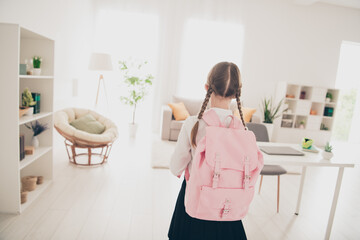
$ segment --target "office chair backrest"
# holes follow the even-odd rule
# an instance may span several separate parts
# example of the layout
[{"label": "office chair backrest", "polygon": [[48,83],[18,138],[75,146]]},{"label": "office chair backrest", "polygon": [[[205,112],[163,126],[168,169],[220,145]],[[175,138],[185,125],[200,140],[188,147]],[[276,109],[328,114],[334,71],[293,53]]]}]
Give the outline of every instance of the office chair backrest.
[{"label": "office chair backrest", "polygon": [[248,130],[253,131],[256,137],[256,141],[261,142],[269,142],[269,138],[266,126],[264,124],[254,123],[247,123],[246,125],[248,129]]}]

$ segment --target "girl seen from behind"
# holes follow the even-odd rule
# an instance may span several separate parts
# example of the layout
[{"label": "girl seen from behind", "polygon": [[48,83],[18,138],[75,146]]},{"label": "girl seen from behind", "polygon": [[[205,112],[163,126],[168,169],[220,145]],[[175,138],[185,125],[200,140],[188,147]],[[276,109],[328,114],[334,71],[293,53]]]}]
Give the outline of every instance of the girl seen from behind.
[{"label": "girl seen from behind", "polygon": [[[178,141],[170,163],[170,170],[176,176],[180,177],[185,171],[185,177],[179,193],[168,234],[170,240],[205,240],[219,239],[223,240],[246,239],[245,231],[241,219],[247,214],[248,206],[252,200],[254,193],[254,185],[263,166],[262,155],[257,147],[254,134],[246,129],[243,118],[240,99],[242,86],[238,67],[234,63],[226,62],[220,62],[213,67],[208,75],[207,81],[205,85],[206,96],[198,116],[191,116],[186,119],[179,134]],[[235,97],[241,120],[233,117],[230,108],[230,103]],[[209,103],[211,109],[206,110]]]}]

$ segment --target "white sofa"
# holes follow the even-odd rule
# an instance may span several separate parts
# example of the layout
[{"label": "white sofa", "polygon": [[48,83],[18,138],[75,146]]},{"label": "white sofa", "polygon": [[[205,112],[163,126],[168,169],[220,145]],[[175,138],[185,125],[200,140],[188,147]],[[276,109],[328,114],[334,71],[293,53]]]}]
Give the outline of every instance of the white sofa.
[{"label": "white sofa", "polygon": [[[172,109],[167,105],[163,105],[161,113],[161,139],[164,140],[177,141],[180,130],[184,121],[176,121],[172,113]],[[173,96],[172,102],[178,103],[179,102],[183,102],[186,108],[191,116],[196,116],[200,109],[204,99],[191,99]],[[234,110],[238,107],[235,101],[232,101],[230,105],[230,110]],[[259,117],[257,116],[253,116],[252,122],[260,122]]]}]

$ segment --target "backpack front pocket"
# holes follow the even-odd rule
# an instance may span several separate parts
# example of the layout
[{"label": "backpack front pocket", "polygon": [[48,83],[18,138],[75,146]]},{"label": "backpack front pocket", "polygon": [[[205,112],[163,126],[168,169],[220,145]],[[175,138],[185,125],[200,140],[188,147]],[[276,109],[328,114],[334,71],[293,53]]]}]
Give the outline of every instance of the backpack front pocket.
[{"label": "backpack front pocket", "polygon": [[245,189],[231,188],[214,188],[206,186],[202,186],[200,193],[200,196],[196,214],[196,218],[207,220],[222,221],[232,221],[241,220],[247,213],[249,205],[253,198],[254,194],[254,187],[249,187],[246,191]]}]

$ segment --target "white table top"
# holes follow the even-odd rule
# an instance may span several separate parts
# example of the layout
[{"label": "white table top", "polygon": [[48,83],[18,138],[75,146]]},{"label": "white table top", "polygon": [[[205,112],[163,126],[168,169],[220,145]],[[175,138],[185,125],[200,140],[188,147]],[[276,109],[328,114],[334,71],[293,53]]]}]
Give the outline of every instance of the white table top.
[{"label": "white table top", "polygon": [[354,167],[356,163],[360,163],[360,155],[355,152],[360,152],[351,145],[339,148],[333,151],[335,156],[330,160],[323,159],[321,154],[321,150],[317,153],[308,152],[302,151],[302,148],[300,144],[277,143],[269,142],[258,142],[258,146],[289,146],[297,150],[301,151],[306,155],[302,156],[297,156],[269,155],[263,152],[264,163],[270,165],[285,165],[308,166],[317,166],[340,167]]}]

